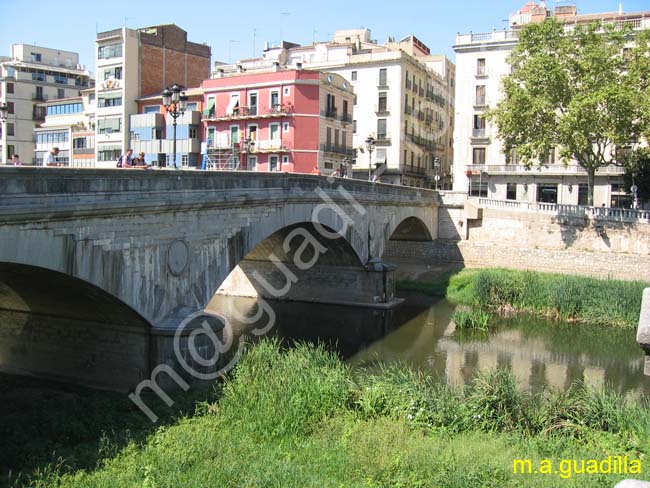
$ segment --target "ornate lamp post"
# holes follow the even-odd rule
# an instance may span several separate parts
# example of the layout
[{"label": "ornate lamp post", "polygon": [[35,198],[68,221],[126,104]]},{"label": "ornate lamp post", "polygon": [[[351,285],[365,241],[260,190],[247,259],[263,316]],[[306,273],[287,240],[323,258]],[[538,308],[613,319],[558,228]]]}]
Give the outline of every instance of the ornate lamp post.
[{"label": "ornate lamp post", "polygon": [[439,171],[440,167],[440,158],[435,157],[433,162],[435,171],[435,177],[434,175],[435,183],[435,190],[438,190],[438,183],[440,179]]},{"label": "ornate lamp post", "polygon": [[[4,122],[6,121],[8,114],[8,104],[3,102],[0,102],[0,121],[2,124],[4,130]],[[4,162],[6,165],[6,161],[4,161],[4,158],[5,150],[3,146],[2,150],[2,154],[0,154],[0,160]]]},{"label": "ornate lamp post", "polygon": [[636,171],[632,173],[632,184],[630,189],[633,195],[633,199],[632,208],[637,210],[638,204],[637,196],[638,188],[635,182],[635,178],[638,176]]},{"label": "ornate lamp post", "polygon": [[371,157],[376,143],[375,139],[370,135],[365,141],[369,157],[368,179],[369,182],[370,180],[371,182],[372,178]]},{"label": "ornate lamp post", "polygon": [[178,169],[176,165],[176,136],[177,118],[184,114],[187,107],[187,103],[188,97],[181,94],[183,87],[175,83],[169,88],[165,88],[162,93],[162,100],[167,112],[173,119],[173,164],[175,169]]}]

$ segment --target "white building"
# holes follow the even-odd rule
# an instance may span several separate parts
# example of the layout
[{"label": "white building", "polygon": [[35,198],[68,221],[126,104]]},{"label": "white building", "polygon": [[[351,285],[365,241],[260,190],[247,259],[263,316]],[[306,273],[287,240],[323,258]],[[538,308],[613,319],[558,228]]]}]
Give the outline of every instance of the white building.
[{"label": "white building", "polygon": [[[517,42],[519,26],[532,22],[539,22],[548,17],[553,16],[568,23],[576,23],[600,20],[630,23],[635,30],[650,27],[650,15],[646,13],[631,14],[615,13],[587,15],[578,15],[576,7],[571,5],[558,6],[552,13],[543,3],[530,2],[510,17],[510,30],[496,30],[485,33],[458,34],[454,47],[456,54],[456,120],[454,132],[454,190],[466,192],[473,196],[534,202],[546,202],[566,204],[587,204],[587,173],[574,160],[565,166],[553,151],[546,165],[528,170],[519,163],[516,153],[506,161],[501,142],[497,137],[496,128],[484,120],[483,114],[486,109],[494,107],[502,95],[500,87],[502,77],[511,73],[507,58]],[[609,165],[597,171],[594,189],[594,205],[630,207],[631,199],[624,191],[623,178],[624,169]]]},{"label": "white building", "polygon": [[38,128],[34,129],[35,157],[37,164],[42,164],[44,159],[52,148],[57,147],[59,151],[56,161],[64,166],[79,167],[95,167],[95,161],[94,141],[95,137],[95,118],[96,106],[94,88],[81,91],[81,96],[51,101],[41,104],[45,114],[45,120]]},{"label": "white building", "polygon": [[130,116],[138,113],[137,100],[150,95],[158,95],[167,87],[175,83],[186,87],[197,86],[209,76],[211,51],[208,46],[187,41],[187,33],[175,25],[169,24],[136,29],[122,28],[98,33],[96,41],[96,57],[97,76],[96,95],[97,103],[96,126],[96,155],[97,167],[115,167],[116,161],[130,147]]},{"label": "white building", "polygon": [[[336,31],[332,41],[305,46],[284,42],[278,47],[267,47],[262,58],[243,60],[233,65],[216,64],[213,76],[219,76],[222,72],[241,71],[254,72],[261,69],[267,69],[274,64],[280,69],[310,69],[336,73],[349,82],[355,91],[353,130],[353,147],[358,150],[354,172],[356,177],[367,178],[368,170],[379,168],[382,181],[418,187],[436,187],[435,175],[439,176],[439,188],[451,187],[451,165],[453,158],[453,97],[455,73],[454,65],[444,56],[430,54],[430,49],[415,37],[410,36],[398,42],[389,39],[383,46],[372,40],[369,29]],[[367,136],[372,136],[377,142],[370,158],[365,148]]]},{"label": "white building", "polygon": [[90,75],[83,65],[79,65],[79,57],[77,53],[24,44],[13,44],[10,57],[0,57],[0,102],[8,104],[8,119],[1,125],[2,130],[0,141],[0,164],[6,164],[13,154],[18,154],[22,162],[27,164],[40,162],[34,151],[34,129],[44,120],[44,113],[41,105],[43,101],[79,96],[80,91],[90,86]]}]

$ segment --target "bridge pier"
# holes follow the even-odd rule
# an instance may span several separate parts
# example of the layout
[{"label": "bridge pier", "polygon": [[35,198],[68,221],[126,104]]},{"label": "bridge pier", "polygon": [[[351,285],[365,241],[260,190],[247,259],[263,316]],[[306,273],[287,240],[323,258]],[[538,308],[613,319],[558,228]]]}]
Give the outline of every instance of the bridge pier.
[{"label": "bridge pier", "polygon": [[637,334],[637,342],[644,350],[646,355],[644,373],[650,377],[650,288],[646,288],[643,293],[642,304],[638,329]]},{"label": "bridge pier", "polygon": [[292,263],[243,259],[219,288],[217,294],[230,296],[257,297],[274,300],[295,301],[380,308],[393,308],[403,301],[395,297],[396,281],[394,275],[395,268],[385,264],[378,260],[371,260],[366,267],[354,266],[316,265],[306,270],[302,270]]}]

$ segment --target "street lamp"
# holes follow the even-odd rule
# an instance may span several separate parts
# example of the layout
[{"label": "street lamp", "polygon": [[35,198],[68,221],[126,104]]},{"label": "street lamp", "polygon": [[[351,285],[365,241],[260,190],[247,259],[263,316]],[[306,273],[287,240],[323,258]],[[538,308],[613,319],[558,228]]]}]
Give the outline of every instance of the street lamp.
[{"label": "street lamp", "polygon": [[633,171],[632,176],[632,185],[630,189],[633,195],[633,203],[632,207],[633,209],[637,209],[638,205],[637,200],[637,194],[638,188],[635,182],[635,178],[637,177],[637,173]]},{"label": "street lamp", "polygon": [[176,165],[176,136],[177,118],[184,114],[187,107],[187,103],[188,97],[185,95],[181,95],[183,87],[175,83],[169,88],[165,88],[162,93],[162,100],[167,112],[173,119],[173,164],[175,169],[178,169]]},{"label": "street lamp", "polygon": [[[4,129],[4,122],[6,121],[8,114],[8,104],[3,102],[0,102],[0,122],[2,122]],[[5,160],[4,159],[4,147],[2,148],[2,152],[0,155],[0,162]]]},{"label": "street lamp", "polygon": [[435,172],[436,173],[434,177],[435,181],[435,190],[438,190],[438,183],[440,179],[439,171],[440,165],[440,158],[436,157],[433,162],[434,166]]},{"label": "street lamp", "polygon": [[376,143],[375,139],[370,135],[365,141],[367,152],[368,150],[369,160],[368,177],[368,181],[372,180],[371,158],[371,156],[373,151]]}]

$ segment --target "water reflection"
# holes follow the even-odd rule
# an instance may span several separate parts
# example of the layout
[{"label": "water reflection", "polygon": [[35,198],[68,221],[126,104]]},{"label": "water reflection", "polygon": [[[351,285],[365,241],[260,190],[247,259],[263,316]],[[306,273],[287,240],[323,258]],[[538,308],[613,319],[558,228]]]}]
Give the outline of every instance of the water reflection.
[{"label": "water reflection", "polygon": [[[450,318],[455,306],[443,300],[439,301],[414,294],[407,296],[406,305],[392,311],[287,302],[272,302],[277,318],[272,334],[291,340],[322,341],[334,348],[354,366],[373,367],[380,363],[406,362],[414,368],[439,379],[444,379],[454,384],[467,384],[478,370],[499,367],[511,368],[522,388],[538,392],[547,386],[566,390],[576,379],[595,386],[610,384],[616,391],[650,395],[650,378],[643,375],[643,354],[636,344],[634,331],[600,328],[553,322],[533,317],[519,317],[499,320],[491,333],[459,333]],[[219,297],[210,305],[236,323],[229,311],[255,308],[255,300],[247,298]]]}]

